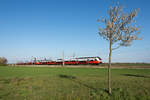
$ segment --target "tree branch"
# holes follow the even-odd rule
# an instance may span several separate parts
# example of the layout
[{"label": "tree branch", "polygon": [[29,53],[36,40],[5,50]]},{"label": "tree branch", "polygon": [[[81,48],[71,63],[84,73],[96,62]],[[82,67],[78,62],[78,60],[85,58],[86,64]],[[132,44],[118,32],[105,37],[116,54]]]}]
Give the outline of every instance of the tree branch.
[{"label": "tree branch", "polygon": [[121,45],[117,46],[116,48],[112,48],[112,50],[115,50],[119,48],[120,46]]}]

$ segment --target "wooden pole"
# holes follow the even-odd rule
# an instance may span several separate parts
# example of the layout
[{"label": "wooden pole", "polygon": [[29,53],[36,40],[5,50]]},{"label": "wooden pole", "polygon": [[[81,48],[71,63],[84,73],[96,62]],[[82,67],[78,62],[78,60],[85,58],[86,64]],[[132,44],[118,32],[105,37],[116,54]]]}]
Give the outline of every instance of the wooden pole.
[{"label": "wooden pole", "polygon": [[64,52],[63,50],[62,57],[62,62],[63,60],[62,65],[64,66],[65,65],[64,60]]}]

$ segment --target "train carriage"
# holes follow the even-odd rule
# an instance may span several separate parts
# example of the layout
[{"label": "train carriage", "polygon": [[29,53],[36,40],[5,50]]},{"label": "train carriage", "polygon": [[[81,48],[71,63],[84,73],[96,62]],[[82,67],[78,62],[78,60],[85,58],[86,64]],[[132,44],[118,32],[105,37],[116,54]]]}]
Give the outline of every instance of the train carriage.
[{"label": "train carriage", "polygon": [[[101,58],[97,56],[98,57],[82,57],[76,58],[65,60],[64,59],[64,64],[67,65],[83,65],[92,64],[97,65],[102,63],[102,59]],[[32,62],[22,63],[17,63],[17,65],[62,65],[63,63],[63,59],[57,59],[56,61],[52,61],[51,59],[51,61],[45,60],[40,60]]]}]

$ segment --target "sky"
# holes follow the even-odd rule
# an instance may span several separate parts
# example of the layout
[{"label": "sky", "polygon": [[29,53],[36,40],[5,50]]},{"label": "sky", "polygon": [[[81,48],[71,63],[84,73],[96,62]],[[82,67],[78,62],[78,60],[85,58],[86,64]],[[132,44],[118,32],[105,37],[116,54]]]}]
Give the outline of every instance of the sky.
[{"label": "sky", "polygon": [[[99,32],[98,28],[102,25],[96,21],[101,17],[108,17],[108,11],[110,6],[113,5],[115,0],[0,0],[0,57],[6,57],[10,63],[14,63],[20,61],[30,61],[34,57],[41,59],[46,58],[44,57],[53,59],[62,57],[62,53],[64,50],[65,58],[69,58],[75,55],[76,57],[89,56],[100,56],[103,60],[103,62],[108,62],[109,46],[108,41],[104,40],[103,38],[99,36],[98,32]],[[113,52],[112,57],[112,62],[141,62],[150,63],[150,32],[149,28],[150,19],[149,21],[150,15],[149,11],[150,7],[150,0],[117,0],[125,7],[124,10],[125,12],[129,12],[137,8],[140,8],[140,12],[136,18],[137,25],[141,27],[141,33],[138,37],[143,37],[143,40],[138,40],[133,42],[133,44],[129,47],[121,47]]]}]

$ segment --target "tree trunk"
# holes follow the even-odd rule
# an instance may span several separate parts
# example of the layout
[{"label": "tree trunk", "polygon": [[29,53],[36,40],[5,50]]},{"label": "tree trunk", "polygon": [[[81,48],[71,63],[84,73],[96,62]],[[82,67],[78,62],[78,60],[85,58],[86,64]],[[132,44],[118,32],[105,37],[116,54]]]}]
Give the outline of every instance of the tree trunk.
[{"label": "tree trunk", "polygon": [[110,40],[110,46],[109,50],[110,50],[109,54],[109,58],[108,71],[108,91],[110,95],[111,93],[111,62],[112,50],[112,42]]}]

